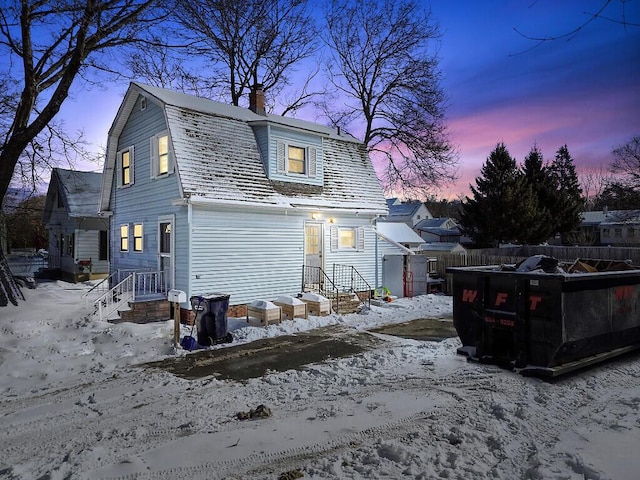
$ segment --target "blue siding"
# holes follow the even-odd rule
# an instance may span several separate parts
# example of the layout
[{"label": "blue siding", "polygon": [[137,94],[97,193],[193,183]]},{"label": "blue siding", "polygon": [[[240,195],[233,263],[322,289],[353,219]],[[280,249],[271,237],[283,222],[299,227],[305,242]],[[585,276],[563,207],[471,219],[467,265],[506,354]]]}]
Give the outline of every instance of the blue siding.
[{"label": "blue siding", "polygon": [[[175,252],[176,264],[179,256],[186,260],[188,245],[184,241],[186,232],[180,232],[187,229],[186,207],[174,206],[170,203],[181,196],[177,173],[158,178],[151,178],[151,139],[154,135],[167,129],[163,110],[149,99],[146,110],[140,110],[138,104],[134,107],[119,138],[118,150],[134,146],[133,165],[133,184],[122,188],[117,186],[117,182],[112,183],[111,210],[113,214],[111,221],[111,262],[113,271],[120,269],[147,269],[156,270],[158,266],[158,217],[174,214],[176,219],[175,234],[184,240],[175,242],[177,251],[180,244],[180,252]],[[143,252],[133,252],[133,223],[143,223]],[[128,224],[130,229],[129,236],[129,252],[120,252],[120,228],[121,224]],[[176,269],[176,281],[179,276],[183,282],[187,274]]]}]

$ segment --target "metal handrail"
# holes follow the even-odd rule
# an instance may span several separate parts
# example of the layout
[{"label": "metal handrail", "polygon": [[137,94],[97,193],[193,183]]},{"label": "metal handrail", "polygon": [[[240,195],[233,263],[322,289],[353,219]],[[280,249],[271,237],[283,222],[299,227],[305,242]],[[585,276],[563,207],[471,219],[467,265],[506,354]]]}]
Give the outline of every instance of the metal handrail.
[{"label": "metal handrail", "polygon": [[119,271],[116,271],[107,277],[103,279],[92,287],[86,292],[82,296],[82,298],[87,298],[90,294],[95,293],[104,293],[108,291],[110,285],[112,280],[117,277],[119,278]]},{"label": "metal handrail", "polygon": [[339,305],[339,291],[332,280],[327,275],[325,271],[320,267],[315,266],[303,265],[302,286],[302,292],[307,291],[310,287],[314,290],[317,291],[327,298],[335,298],[335,310],[338,311]]},{"label": "metal handrail", "polygon": [[[350,265],[333,264],[333,283],[345,291],[356,294],[361,301],[366,301],[367,306],[370,307],[371,297],[371,287],[368,283],[355,267]],[[362,295],[366,298],[363,300]]]},{"label": "metal handrail", "polygon": [[135,274],[134,272],[98,298],[94,301],[100,322],[103,320],[116,310],[133,296],[133,289]]},{"label": "metal handrail", "polygon": [[[164,272],[158,271],[139,272],[133,271],[120,281],[113,287],[104,293],[94,301],[95,309],[99,316],[101,321],[122,305],[130,300],[133,301],[142,296],[156,294],[167,294],[167,289]],[[117,271],[108,278],[118,278],[122,275],[122,271]]]}]

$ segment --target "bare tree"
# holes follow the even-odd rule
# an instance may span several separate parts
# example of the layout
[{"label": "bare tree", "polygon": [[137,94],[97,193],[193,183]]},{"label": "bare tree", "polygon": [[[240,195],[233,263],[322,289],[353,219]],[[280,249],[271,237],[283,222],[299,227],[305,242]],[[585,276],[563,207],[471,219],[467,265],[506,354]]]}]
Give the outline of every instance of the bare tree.
[{"label": "bare tree", "polygon": [[636,135],[626,143],[614,149],[612,153],[614,159],[610,166],[611,172],[620,177],[623,183],[636,189],[640,189],[640,135]]},{"label": "bare tree", "polygon": [[[49,158],[55,142],[61,142],[63,149],[72,146],[53,121],[67,97],[75,80],[88,74],[91,68],[109,68],[100,55],[111,49],[140,41],[154,19],[146,15],[156,0],[14,0],[0,10],[0,65],[2,88],[0,99],[0,199],[4,199],[19,161],[25,158],[34,168],[38,159]],[[6,305],[8,300],[16,303],[11,277],[0,269],[0,305]],[[0,252],[0,265],[5,253]]]},{"label": "bare tree", "polygon": [[[573,28],[558,35],[540,36],[527,35],[514,26],[514,30],[520,35],[525,38],[537,42],[528,51],[541,45],[547,42],[562,39],[570,40],[584,30],[588,25],[597,20],[605,21],[620,25],[624,27],[640,27],[640,23],[630,19],[628,13],[634,13],[628,11],[626,7],[639,0],[619,0],[615,2],[612,0],[603,0],[599,8],[595,11],[583,12],[586,17]],[[612,7],[616,2],[620,5],[620,11],[611,13]],[[531,6],[536,5],[534,2]]]},{"label": "bare tree", "polygon": [[361,138],[374,158],[382,158],[385,163],[382,180],[387,190],[425,195],[454,180],[457,166],[457,154],[450,142],[444,120],[445,98],[439,85],[440,75],[436,50],[439,33],[437,26],[431,21],[430,12],[424,10],[414,0],[332,0],[326,15],[327,28],[326,41],[332,53],[328,67],[329,77],[337,93],[332,105],[325,105],[326,114],[334,125],[353,131],[361,128]]},{"label": "bare tree", "polygon": [[585,207],[588,211],[594,209],[598,200],[612,180],[611,176],[603,166],[597,169],[585,171],[579,174],[579,180],[585,202]]},{"label": "bare tree", "polygon": [[[182,27],[182,34],[187,37],[184,41],[194,45],[190,50],[201,58],[208,58],[211,62],[208,69],[200,72],[201,84],[217,92],[216,97],[229,99],[232,104],[238,106],[249,89],[256,83],[260,83],[272,106],[283,89],[293,84],[296,66],[316,52],[317,33],[315,24],[309,10],[309,3],[304,0],[175,0],[172,10]],[[289,111],[294,111],[307,102],[309,94],[308,81],[303,80],[301,93],[284,108]]]}]

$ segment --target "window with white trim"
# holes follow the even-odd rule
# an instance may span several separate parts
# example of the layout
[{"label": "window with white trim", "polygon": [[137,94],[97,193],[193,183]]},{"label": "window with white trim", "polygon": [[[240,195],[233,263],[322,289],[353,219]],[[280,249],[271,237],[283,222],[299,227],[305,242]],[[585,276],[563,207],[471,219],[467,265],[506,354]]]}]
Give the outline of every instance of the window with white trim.
[{"label": "window with white trim", "polygon": [[277,172],[285,175],[298,176],[312,178],[316,177],[317,171],[317,147],[289,144],[282,141],[277,141],[277,151],[276,168]]},{"label": "window with white trim", "polygon": [[129,226],[128,224],[124,224],[120,226],[120,250],[121,252],[125,252],[129,250]]},{"label": "window with white trim", "polygon": [[121,187],[125,187],[134,183],[134,149],[132,145],[126,149],[119,151],[117,155],[118,171],[118,185]]},{"label": "window with white trim", "polygon": [[151,174],[152,178],[166,175],[173,172],[172,158],[169,143],[169,136],[167,130],[151,137]]},{"label": "window with white trim", "polygon": [[143,224],[139,223],[133,224],[133,252],[143,252]]},{"label": "window with white trim", "polygon": [[330,231],[331,251],[363,251],[365,248],[365,232],[363,227],[344,227],[332,226]]}]

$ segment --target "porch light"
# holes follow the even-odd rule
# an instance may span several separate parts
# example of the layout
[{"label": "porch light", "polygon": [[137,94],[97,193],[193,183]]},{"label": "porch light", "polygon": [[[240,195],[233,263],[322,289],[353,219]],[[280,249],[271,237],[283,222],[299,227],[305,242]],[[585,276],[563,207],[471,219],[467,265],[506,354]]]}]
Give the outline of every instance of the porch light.
[{"label": "porch light", "polygon": [[311,217],[313,220],[317,220],[321,218],[321,214],[318,212],[313,212],[311,213]]}]

